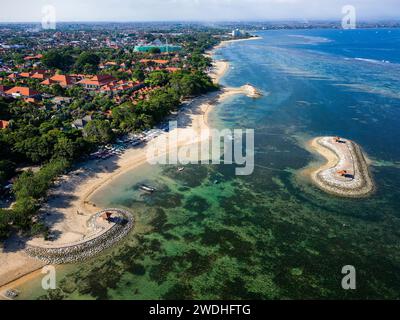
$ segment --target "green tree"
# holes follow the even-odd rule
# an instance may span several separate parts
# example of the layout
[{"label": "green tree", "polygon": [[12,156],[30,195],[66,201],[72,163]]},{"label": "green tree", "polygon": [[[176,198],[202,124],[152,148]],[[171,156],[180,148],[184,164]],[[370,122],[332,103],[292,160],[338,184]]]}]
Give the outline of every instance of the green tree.
[{"label": "green tree", "polygon": [[144,81],[145,77],[145,74],[143,70],[139,68],[135,68],[137,69],[134,69],[132,75],[133,79],[141,82]]},{"label": "green tree", "polygon": [[52,85],[52,93],[57,96],[63,96],[65,93],[65,91],[63,87],[60,86],[62,85],[56,84],[54,85]]},{"label": "green tree", "polygon": [[58,50],[51,50],[43,55],[42,62],[47,68],[54,69],[59,69],[65,72],[69,70],[69,69],[72,65],[74,61],[72,56],[68,54]]},{"label": "green tree", "polygon": [[161,49],[157,47],[154,47],[150,48],[148,52],[151,54],[159,54],[161,53]]},{"label": "green tree", "polygon": [[114,136],[109,121],[95,120],[93,120],[86,125],[84,129],[85,134],[88,141],[92,143],[99,144],[105,144],[109,143],[113,140]]},{"label": "green tree", "polygon": [[60,137],[57,142],[57,143],[54,148],[53,157],[54,158],[63,158],[68,160],[72,160],[76,158],[77,157],[76,153],[77,149],[75,145],[74,141],[66,137]]},{"label": "green tree", "polygon": [[10,160],[4,159],[5,160],[0,160],[0,184],[3,184],[15,174],[16,164]]},{"label": "green tree", "polygon": [[149,74],[145,82],[150,85],[153,86],[162,86],[166,85],[169,81],[169,74],[165,71],[159,70],[161,71],[154,71]]},{"label": "green tree", "polygon": [[2,240],[7,239],[10,235],[11,231],[12,215],[13,213],[11,212],[13,211],[0,209],[0,240]]},{"label": "green tree", "polygon": [[82,72],[93,73],[97,72],[100,61],[100,57],[96,54],[89,52],[82,52],[78,58],[75,64],[75,67],[78,72]]}]

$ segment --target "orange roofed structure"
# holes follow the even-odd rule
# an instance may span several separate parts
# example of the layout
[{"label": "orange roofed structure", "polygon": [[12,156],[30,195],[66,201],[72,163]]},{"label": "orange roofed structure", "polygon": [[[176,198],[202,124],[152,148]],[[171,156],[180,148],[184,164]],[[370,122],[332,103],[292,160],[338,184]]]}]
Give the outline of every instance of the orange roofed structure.
[{"label": "orange roofed structure", "polygon": [[28,56],[23,59],[26,61],[33,60],[37,60],[43,58],[43,55],[42,54],[38,54],[34,56]]},{"label": "orange roofed structure", "polygon": [[39,95],[39,92],[33,90],[28,87],[22,87],[18,86],[10,89],[5,92],[8,95],[10,95],[14,97],[22,97],[26,98],[31,97],[35,97]]},{"label": "orange roofed structure", "polygon": [[84,79],[78,82],[79,84],[83,85],[85,89],[90,90],[97,90],[111,82],[115,81],[116,80],[113,76],[109,75],[97,75],[93,77],[88,79]]},{"label": "orange roofed structure", "polygon": [[142,59],[138,62],[146,64],[152,62],[157,64],[161,64],[164,65],[169,63],[169,61],[168,60],[156,59]]},{"label": "orange roofed structure", "polygon": [[49,79],[57,83],[61,86],[63,87],[67,87],[73,85],[75,81],[73,80],[75,79],[67,75],[55,75]]},{"label": "orange roofed structure", "polygon": [[4,120],[0,120],[0,129],[6,129],[9,125],[9,121]]},{"label": "orange roofed structure", "polygon": [[39,84],[44,85],[51,85],[59,83],[50,79],[47,79],[43,81]]}]

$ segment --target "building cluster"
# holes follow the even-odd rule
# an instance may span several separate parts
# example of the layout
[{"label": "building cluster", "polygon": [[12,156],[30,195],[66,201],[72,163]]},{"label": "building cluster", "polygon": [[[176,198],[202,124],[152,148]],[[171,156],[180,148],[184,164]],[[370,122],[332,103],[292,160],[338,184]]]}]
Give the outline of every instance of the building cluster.
[{"label": "building cluster", "polygon": [[[54,86],[59,86],[64,89],[79,87],[85,90],[87,95],[107,95],[117,104],[130,101],[136,104],[147,97],[150,92],[159,88],[156,86],[151,86],[135,78],[134,70],[140,69],[145,73],[161,70],[172,73],[181,70],[184,59],[180,53],[181,47],[166,44],[159,40],[146,42],[144,34],[128,31],[118,34],[114,34],[100,30],[76,31],[62,31],[50,33],[32,29],[25,30],[3,27],[0,36],[0,95],[7,98],[18,99],[37,105],[43,105],[44,99],[49,99],[58,107],[70,104],[74,98],[62,97],[50,94]],[[96,74],[63,73],[59,71],[47,69],[42,62],[43,55],[51,49],[59,49],[67,46],[71,48],[77,47],[82,50],[89,50],[96,53],[96,49],[116,49],[115,60],[101,61]],[[117,50],[131,48],[130,60],[125,60]],[[82,128],[85,118],[76,120],[75,127]],[[1,120],[0,129],[9,127],[9,121]],[[152,48],[161,49],[153,54],[146,54]],[[22,43],[15,44],[19,38],[24,39]],[[105,113],[110,116],[110,110]]]}]

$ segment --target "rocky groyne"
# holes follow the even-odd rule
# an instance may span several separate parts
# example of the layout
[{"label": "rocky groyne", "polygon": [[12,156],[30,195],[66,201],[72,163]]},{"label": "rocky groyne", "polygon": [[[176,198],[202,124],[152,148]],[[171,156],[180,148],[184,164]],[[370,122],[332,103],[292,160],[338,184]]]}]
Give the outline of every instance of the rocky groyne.
[{"label": "rocky groyne", "polygon": [[338,196],[358,198],[368,196],[373,192],[375,188],[371,174],[369,170],[367,162],[361,148],[353,141],[336,137],[321,137],[314,140],[313,146],[315,150],[326,157],[326,150],[330,153],[331,165],[327,168],[323,167],[312,173],[312,179],[318,187],[327,192]]},{"label": "rocky groyne", "polygon": [[[49,264],[61,264],[79,262],[87,259],[110,247],[127,235],[132,228],[134,223],[133,216],[127,211],[119,209],[106,209],[95,214],[89,221],[95,233],[77,242],[58,246],[48,245],[39,246],[35,245],[28,245],[26,249],[27,254],[33,257],[41,260]],[[113,220],[108,228],[102,228],[96,225],[96,220],[107,212],[112,212],[114,216]]]}]

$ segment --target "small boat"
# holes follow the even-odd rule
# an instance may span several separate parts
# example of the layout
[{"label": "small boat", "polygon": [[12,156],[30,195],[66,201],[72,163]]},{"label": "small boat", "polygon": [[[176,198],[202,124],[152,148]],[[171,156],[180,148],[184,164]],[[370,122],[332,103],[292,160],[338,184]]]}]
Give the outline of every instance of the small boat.
[{"label": "small boat", "polygon": [[178,172],[181,172],[185,170],[185,168],[184,167],[180,167],[179,169],[178,167]]},{"label": "small boat", "polygon": [[141,185],[140,188],[141,190],[151,193],[155,192],[156,190],[155,188],[145,185]]},{"label": "small boat", "polygon": [[10,290],[7,290],[5,294],[7,298],[13,299],[17,297],[18,297],[20,292],[18,290],[12,289],[8,289]]}]

